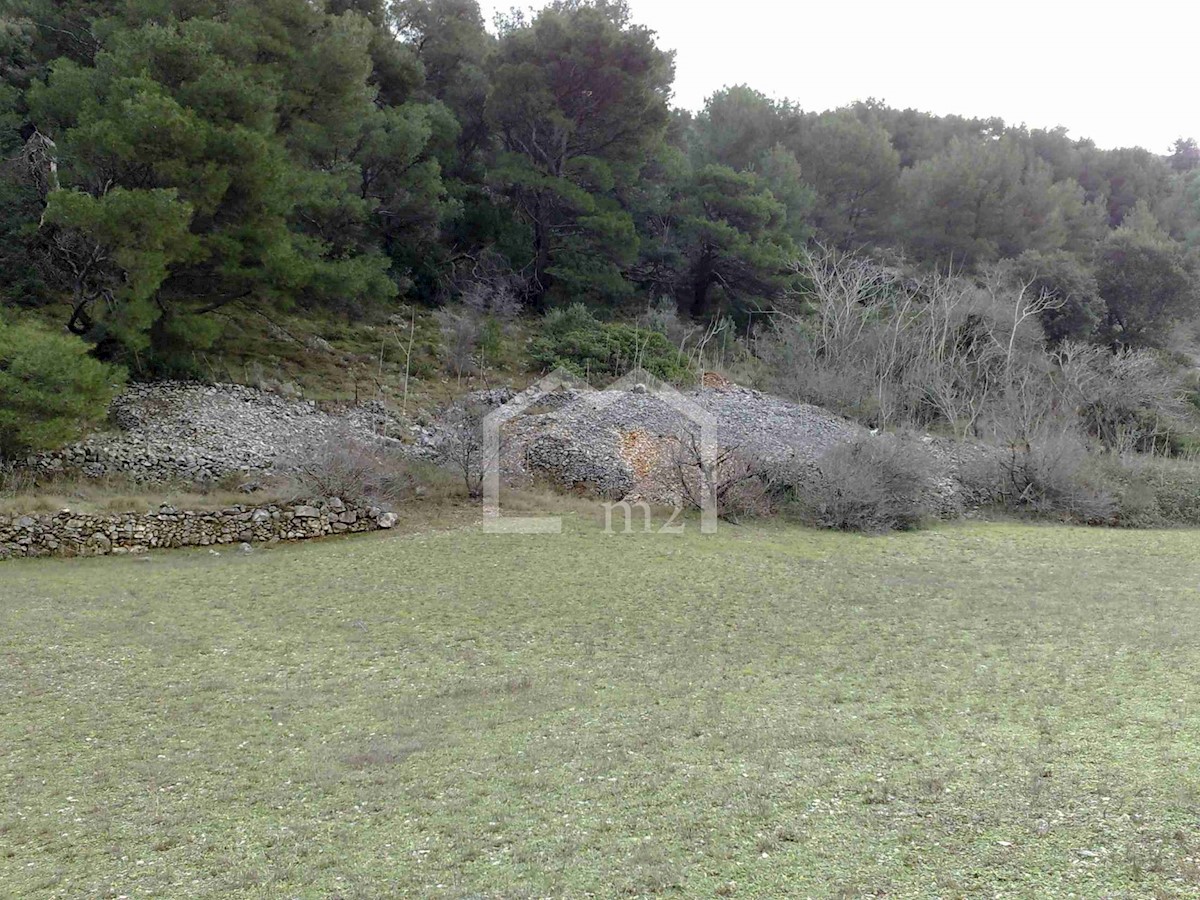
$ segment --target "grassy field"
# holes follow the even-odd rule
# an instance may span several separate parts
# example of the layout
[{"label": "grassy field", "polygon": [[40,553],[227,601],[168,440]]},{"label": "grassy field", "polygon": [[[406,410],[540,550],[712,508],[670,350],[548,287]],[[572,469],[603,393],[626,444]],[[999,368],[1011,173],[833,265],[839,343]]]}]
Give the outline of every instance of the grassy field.
[{"label": "grassy field", "polygon": [[1200,897],[1200,532],[1123,532],[1009,525],[960,525],[876,540],[786,528],[724,527],[718,536],[606,536],[580,516],[560,536],[485,536],[470,528],[357,538],[241,554],[176,552],[144,559],[11,562],[0,567],[0,892],[3,897],[559,897],[665,895],[697,897]]}]

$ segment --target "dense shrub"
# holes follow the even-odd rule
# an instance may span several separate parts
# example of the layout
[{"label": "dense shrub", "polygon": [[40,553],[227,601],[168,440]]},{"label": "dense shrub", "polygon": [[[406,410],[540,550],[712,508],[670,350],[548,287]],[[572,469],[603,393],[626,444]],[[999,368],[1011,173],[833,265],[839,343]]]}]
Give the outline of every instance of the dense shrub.
[{"label": "dense shrub", "polygon": [[660,332],[617,323],[602,323],[593,318],[581,304],[575,304],[563,310],[554,311],[546,317],[542,334],[531,342],[530,355],[535,364],[545,370],[561,367],[580,376],[619,376],[639,366],[664,381],[681,382],[690,380],[691,372],[687,358]]},{"label": "dense shrub", "polygon": [[1141,455],[1120,457],[1113,454],[1094,458],[1091,464],[1109,483],[1116,500],[1114,524],[1124,527],[1141,527],[1200,526],[1200,465],[1193,461]]},{"label": "dense shrub", "polygon": [[124,379],[124,372],[89,357],[87,345],[78,338],[55,332],[32,323],[7,323],[0,317],[0,461],[29,453],[53,449],[76,439],[88,428],[104,418],[109,403]]},{"label": "dense shrub", "polygon": [[1189,452],[1196,443],[1195,426],[1187,420],[1180,363],[1157,351],[1112,349],[1067,339],[1048,347],[1041,323],[1046,316],[1062,312],[1070,298],[1039,282],[1012,282],[1009,268],[997,269],[981,280],[933,275],[910,279],[865,260],[813,252],[805,265],[813,287],[805,308],[780,313],[762,350],[768,372],[767,386],[784,395],[830,408],[871,426],[950,429],[959,437],[987,438],[1004,445],[1026,443],[1028,435],[1054,420],[1118,452]]},{"label": "dense shrub", "polygon": [[768,386],[783,395],[824,406],[875,427],[942,427],[961,437],[985,435],[1009,391],[1044,381],[1048,367],[1037,316],[1051,300],[1031,297],[996,274],[983,281],[933,274],[912,278],[863,258],[845,257],[818,248],[801,263],[811,289],[800,307],[780,312],[773,320],[773,333],[762,349],[769,369]]},{"label": "dense shrub", "polygon": [[420,494],[423,481],[409,461],[385,447],[349,440],[333,439],[284,461],[282,466],[292,473],[294,494],[300,499],[339,498],[350,504],[391,508]]},{"label": "dense shrub", "polygon": [[968,502],[1018,515],[1084,524],[1141,528],[1200,525],[1200,462],[1145,454],[1120,454],[1096,450],[1069,429],[1043,432],[1029,442],[979,455],[958,471],[958,477]]},{"label": "dense shrub", "polygon": [[1139,483],[1145,486],[1153,497],[1162,524],[1200,526],[1200,465],[1190,461],[1151,459],[1143,459],[1133,473]]},{"label": "dense shrub", "polygon": [[1091,524],[1115,524],[1119,510],[1118,497],[1110,480],[1095,462],[1082,439],[1068,429],[1045,430],[1026,442],[1004,448],[980,458],[960,472],[960,482],[972,501],[1020,514]]},{"label": "dense shrub", "polygon": [[1076,411],[1081,426],[1106,449],[1118,452],[1184,452],[1194,431],[1186,416],[1186,385],[1168,358],[1151,350],[1125,350],[1114,352],[1097,346],[1066,342],[1058,348],[1055,357],[1058,378],[1068,405]]},{"label": "dense shrub", "polygon": [[903,439],[884,436],[867,438],[834,447],[818,461],[816,472],[810,477],[797,480],[792,489],[800,515],[811,524],[840,530],[873,533],[913,529],[929,516],[932,485],[928,456],[922,449]]}]

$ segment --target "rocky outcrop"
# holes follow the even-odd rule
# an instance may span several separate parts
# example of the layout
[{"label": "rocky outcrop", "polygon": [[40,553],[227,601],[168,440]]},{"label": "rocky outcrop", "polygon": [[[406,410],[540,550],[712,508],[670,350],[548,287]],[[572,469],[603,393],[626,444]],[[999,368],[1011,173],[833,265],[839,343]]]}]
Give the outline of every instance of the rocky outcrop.
[{"label": "rocky outcrop", "polygon": [[66,510],[48,515],[0,516],[0,560],[24,557],[59,556],[98,556],[112,554],[142,553],[155,548],[201,547],[262,542],[299,540],[338,534],[367,532],[394,527],[396,515],[378,508],[354,508],[335,498],[313,503],[251,507],[237,506],[217,511],[181,511],[168,507],[144,514],[87,515]]}]

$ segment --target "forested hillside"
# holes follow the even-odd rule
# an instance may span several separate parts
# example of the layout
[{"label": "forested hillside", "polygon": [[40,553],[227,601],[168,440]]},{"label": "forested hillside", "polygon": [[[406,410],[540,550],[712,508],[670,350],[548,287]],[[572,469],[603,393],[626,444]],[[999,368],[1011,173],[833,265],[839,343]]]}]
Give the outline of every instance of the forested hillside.
[{"label": "forested hillside", "polygon": [[86,342],[95,357],[142,378],[187,375],[195,353],[219,338],[223,309],[316,310],[358,319],[406,302],[436,308],[463,300],[484,313],[543,312],[579,301],[602,320],[672,303],[679,316],[746,324],[746,313],[806,298],[812,267],[796,264],[812,246],[870,255],[896,272],[1002,273],[1052,300],[1039,312],[1047,341],[1088,341],[1113,348],[1167,346],[1174,325],[1193,316],[1200,231],[1200,150],[1192,139],[1167,148],[1106,150],[1056,131],[897,109],[872,100],[818,113],[738,85],[718,92],[697,112],[672,107],[673,56],[620,0],[560,0],[534,15],[514,13],[488,28],[473,0],[9,0],[0,19],[0,263],[10,330],[29,318],[67,330]]}]

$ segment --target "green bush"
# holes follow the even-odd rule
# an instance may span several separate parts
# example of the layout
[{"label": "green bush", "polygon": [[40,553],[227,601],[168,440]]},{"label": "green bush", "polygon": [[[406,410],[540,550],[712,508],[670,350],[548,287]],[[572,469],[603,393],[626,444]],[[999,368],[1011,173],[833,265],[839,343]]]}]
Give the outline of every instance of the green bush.
[{"label": "green bush", "polygon": [[544,316],[543,325],[545,333],[558,336],[571,332],[591,329],[599,323],[587,306],[581,303],[573,303],[567,306],[552,309]]},{"label": "green bush", "polygon": [[0,318],[0,460],[57,448],[77,438],[88,428],[104,418],[108,405],[124,378],[124,372],[89,357],[87,345],[78,338],[55,332],[36,324],[7,322]]},{"label": "green bush", "polygon": [[543,333],[530,343],[530,356],[538,367],[547,370],[561,367],[580,376],[619,376],[639,366],[655,376],[669,382],[683,382],[691,379],[692,373],[687,359],[662,333],[623,324],[598,322],[580,303],[563,309],[552,311],[544,321]]}]

